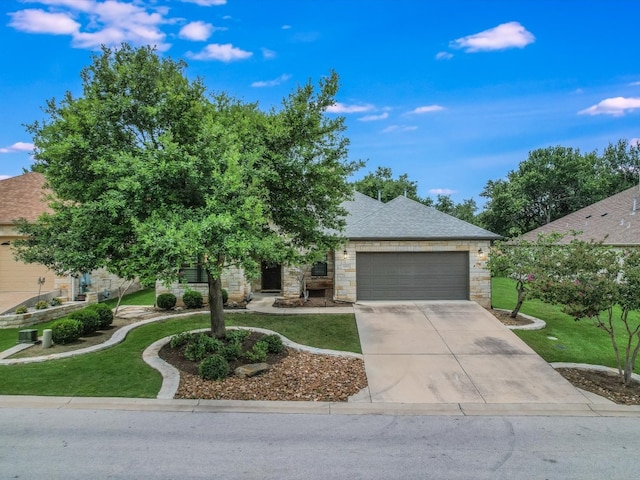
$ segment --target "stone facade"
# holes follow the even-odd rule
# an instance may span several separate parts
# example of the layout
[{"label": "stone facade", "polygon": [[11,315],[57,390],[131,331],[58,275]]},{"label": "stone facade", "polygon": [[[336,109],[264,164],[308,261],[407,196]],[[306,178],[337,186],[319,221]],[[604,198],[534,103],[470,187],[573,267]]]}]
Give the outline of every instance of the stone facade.
[{"label": "stone facade", "polygon": [[490,274],[486,265],[491,241],[458,240],[442,241],[349,241],[345,249],[347,253],[346,259],[343,252],[335,252],[335,300],[350,302],[355,302],[357,298],[356,267],[356,252],[434,252],[457,251],[468,251],[470,256],[469,261],[469,290],[470,300],[474,301],[484,307],[489,307],[491,303],[491,283]]},{"label": "stone facade", "polygon": [[[246,278],[242,269],[235,267],[230,267],[225,269],[222,275],[222,288],[228,291],[228,301],[241,302],[248,298],[252,290],[251,284]],[[178,305],[182,305],[182,297],[186,290],[198,291],[202,294],[204,302],[208,303],[208,283],[174,283],[167,287],[160,282],[156,282],[156,296],[162,293],[172,293],[178,298]]]}]

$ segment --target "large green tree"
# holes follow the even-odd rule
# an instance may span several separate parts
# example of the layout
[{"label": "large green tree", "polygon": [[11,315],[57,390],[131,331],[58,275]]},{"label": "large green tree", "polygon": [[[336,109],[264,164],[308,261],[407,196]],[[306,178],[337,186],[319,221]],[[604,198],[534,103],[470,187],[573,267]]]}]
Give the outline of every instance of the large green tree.
[{"label": "large green tree", "polygon": [[616,145],[609,145],[602,155],[592,152],[583,155],[579,150],[558,146],[531,151],[527,159],[519,164],[518,168],[508,173],[506,179],[488,181],[481,195],[488,199],[484,209],[479,216],[481,223],[485,228],[505,236],[516,236],[550,222],[632,186],[637,179],[638,165],[638,148],[628,145],[627,141],[621,141]]},{"label": "large green tree", "polygon": [[54,194],[52,214],[43,216],[36,224],[20,223],[19,227],[29,237],[17,247],[22,260],[42,262],[59,273],[76,273],[104,267],[115,274],[169,282],[179,279],[180,266],[198,259],[207,271],[212,334],[222,337],[225,332],[220,278],[224,267],[239,266],[250,276],[256,273],[261,260],[292,263],[312,260],[339,245],[344,212],[339,205],[353,193],[347,179],[361,164],[348,160],[343,118],[329,118],[324,113],[335,101],[339,78],[333,72],[314,88],[310,83],[299,87],[283,101],[281,107],[263,113],[256,104],[243,103],[224,94],[209,96],[201,80],[189,80],[185,74],[185,63],[159,57],[152,48],[134,48],[124,45],[117,49],[104,48],[82,72],[83,93],[77,99],[68,92],[60,102],[47,102],[47,120],[29,125],[36,149],[36,166],[43,171]]}]

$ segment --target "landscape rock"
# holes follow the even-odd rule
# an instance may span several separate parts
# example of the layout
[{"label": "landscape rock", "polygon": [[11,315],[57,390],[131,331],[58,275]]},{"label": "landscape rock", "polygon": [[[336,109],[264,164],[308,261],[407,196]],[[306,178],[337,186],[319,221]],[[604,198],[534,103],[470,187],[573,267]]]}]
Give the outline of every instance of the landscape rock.
[{"label": "landscape rock", "polygon": [[257,363],[255,364],[249,364],[240,366],[236,368],[234,372],[237,377],[242,378],[247,378],[252,377],[268,370],[269,370],[270,366],[266,363]]}]

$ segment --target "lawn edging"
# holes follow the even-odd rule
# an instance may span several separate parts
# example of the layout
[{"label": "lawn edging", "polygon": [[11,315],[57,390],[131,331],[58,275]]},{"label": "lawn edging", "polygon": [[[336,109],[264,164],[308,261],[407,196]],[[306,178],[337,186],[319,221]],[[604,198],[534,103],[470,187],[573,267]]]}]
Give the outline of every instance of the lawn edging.
[{"label": "lawn edging", "polygon": [[[518,315],[532,321],[534,323],[527,325],[507,325],[508,328],[512,330],[540,330],[546,328],[546,323],[544,320],[522,313],[518,313]],[[494,310],[498,311],[507,312],[512,311],[507,309],[494,308]]]},{"label": "lawn edging", "polygon": [[[173,399],[179,387],[180,379],[180,371],[159,357],[159,352],[164,346],[170,342],[172,335],[158,340],[152,344],[143,351],[142,358],[148,365],[156,370],[161,374],[163,379],[162,386],[156,398],[163,400]],[[271,330],[255,327],[230,326],[226,329],[233,330],[239,329],[262,333],[266,335],[278,335],[285,346],[296,350],[308,352],[313,354],[339,356],[358,358],[363,359],[363,354],[312,347],[296,343],[279,333]],[[202,329],[190,330],[189,333],[198,333],[211,331],[208,327]]]},{"label": "lawn edging", "polygon": [[[565,368],[586,370],[593,371],[602,372],[613,375],[617,376],[619,373],[617,368],[603,366],[601,365],[596,365],[580,363],[558,362],[549,363],[554,369]],[[632,373],[631,377],[636,382],[640,383],[640,374]]]}]

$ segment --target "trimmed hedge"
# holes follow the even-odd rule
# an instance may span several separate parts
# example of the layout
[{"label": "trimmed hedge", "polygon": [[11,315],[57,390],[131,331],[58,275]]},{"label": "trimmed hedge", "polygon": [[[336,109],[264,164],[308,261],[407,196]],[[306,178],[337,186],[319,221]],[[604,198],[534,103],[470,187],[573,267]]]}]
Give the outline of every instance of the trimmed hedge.
[{"label": "trimmed hedge", "polygon": [[177,299],[175,295],[171,293],[164,293],[157,296],[156,302],[157,307],[164,310],[171,310],[176,305]]},{"label": "trimmed hedge", "polygon": [[54,323],[51,328],[52,330],[52,341],[57,344],[65,344],[74,342],[80,337],[82,329],[82,325],[80,321],[69,318],[65,318]]},{"label": "trimmed hedge", "polygon": [[82,326],[81,335],[85,335],[90,334],[96,332],[99,328],[100,322],[99,317],[97,311],[91,309],[87,307],[73,312],[68,316],[68,318],[79,321]]},{"label": "trimmed hedge", "polygon": [[103,303],[94,303],[85,308],[95,311],[98,316],[98,322],[99,324],[98,329],[101,330],[107,329],[112,323],[114,318],[113,313],[110,307]]},{"label": "trimmed hedge", "polygon": [[189,290],[184,293],[183,297],[183,301],[186,308],[190,309],[201,308],[203,305],[203,297],[201,293],[193,290]]}]

